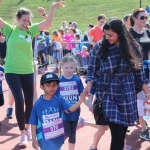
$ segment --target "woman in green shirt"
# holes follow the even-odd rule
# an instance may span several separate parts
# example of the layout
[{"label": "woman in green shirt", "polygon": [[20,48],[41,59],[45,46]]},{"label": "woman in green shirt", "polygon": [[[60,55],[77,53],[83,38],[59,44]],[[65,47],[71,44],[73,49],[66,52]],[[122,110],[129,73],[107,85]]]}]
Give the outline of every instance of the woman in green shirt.
[{"label": "woman in green shirt", "polygon": [[[30,126],[28,123],[33,104],[33,91],[34,87],[33,80],[33,74],[34,70],[33,65],[32,44],[32,40],[35,36],[39,34],[39,32],[47,29],[50,28],[52,21],[54,13],[54,10],[56,7],[63,6],[63,2],[62,0],[60,1],[52,4],[50,8],[49,14],[45,20],[39,23],[29,26],[29,22],[31,22],[32,13],[27,9],[25,8],[20,8],[17,13],[16,16],[17,23],[15,27],[6,22],[1,18],[0,19],[0,27],[2,31],[6,36],[7,42],[7,47],[6,56],[7,58],[5,64],[5,74],[6,80],[12,92],[15,99],[16,115],[17,120],[21,134],[21,139],[19,143],[20,146],[27,146],[27,140],[31,140]],[[25,113],[24,110],[24,98],[25,100]],[[45,13],[41,15],[43,16],[47,15]],[[22,93],[23,90],[23,95]]]}]

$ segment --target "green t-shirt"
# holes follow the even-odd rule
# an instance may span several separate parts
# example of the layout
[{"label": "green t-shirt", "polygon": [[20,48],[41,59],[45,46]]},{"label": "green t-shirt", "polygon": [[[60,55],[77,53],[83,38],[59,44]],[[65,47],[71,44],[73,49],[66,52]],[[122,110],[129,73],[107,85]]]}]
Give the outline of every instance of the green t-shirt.
[{"label": "green t-shirt", "polygon": [[6,40],[8,37],[7,45],[6,56],[5,69],[5,73],[9,73],[24,74],[29,74],[34,72],[33,63],[33,56],[32,45],[32,41],[35,36],[39,34],[38,28],[38,24],[34,24],[33,26],[30,26],[28,31],[24,30],[20,30],[17,26],[13,26],[5,22],[4,29],[3,27],[2,31],[6,37]]}]

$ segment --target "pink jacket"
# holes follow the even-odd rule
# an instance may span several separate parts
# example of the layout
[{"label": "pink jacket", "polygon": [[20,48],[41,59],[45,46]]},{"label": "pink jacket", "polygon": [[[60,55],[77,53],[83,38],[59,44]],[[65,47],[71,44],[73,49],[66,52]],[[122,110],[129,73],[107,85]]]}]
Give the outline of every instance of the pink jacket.
[{"label": "pink jacket", "polygon": [[63,36],[65,42],[68,42],[66,48],[68,50],[72,50],[72,48],[75,48],[75,44],[73,43],[69,43],[73,40],[75,40],[75,37],[72,35],[67,34]]},{"label": "pink jacket", "polygon": [[85,51],[81,51],[80,54],[81,57],[84,58],[88,57],[89,56],[89,52]]}]

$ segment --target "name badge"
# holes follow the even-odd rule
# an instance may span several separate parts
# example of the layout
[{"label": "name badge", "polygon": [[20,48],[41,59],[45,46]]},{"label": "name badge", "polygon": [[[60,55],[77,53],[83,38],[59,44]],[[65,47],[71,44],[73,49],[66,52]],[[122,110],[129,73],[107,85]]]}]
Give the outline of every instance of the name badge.
[{"label": "name badge", "polygon": [[25,36],[23,35],[19,35],[19,38],[25,38]]},{"label": "name badge", "polygon": [[57,120],[46,123],[43,123],[42,125],[45,138],[45,140],[48,140],[56,138],[62,135],[64,135],[64,126],[61,118],[57,119]]},{"label": "name badge", "polygon": [[28,37],[26,39],[27,42],[31,42],[32,40],[30,35],[28,35]]}]

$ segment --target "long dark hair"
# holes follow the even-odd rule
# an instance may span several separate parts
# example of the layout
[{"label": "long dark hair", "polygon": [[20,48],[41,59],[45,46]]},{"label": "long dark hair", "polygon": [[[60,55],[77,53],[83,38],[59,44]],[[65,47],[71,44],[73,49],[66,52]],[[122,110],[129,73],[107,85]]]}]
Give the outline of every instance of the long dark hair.
[{"label": "long dark hair", "polygon": [[[127,63],[129,65],[133,68],[140,69],[142,64],[142,57],[141,48],[134,38],[133,38],[127,30],[121,19],[116,18],[112,17],[114,18],[110,18],[105,24],[104,23],[103,30],[111,30],[116,33],[117,33],[119,42],[119,47],[121,56]],[[101,56],[101,59],[105,59],[104,60],[108,57],[109,47],[109,43],[104,34],[101,46],[99,48],[98,52]]]}]

